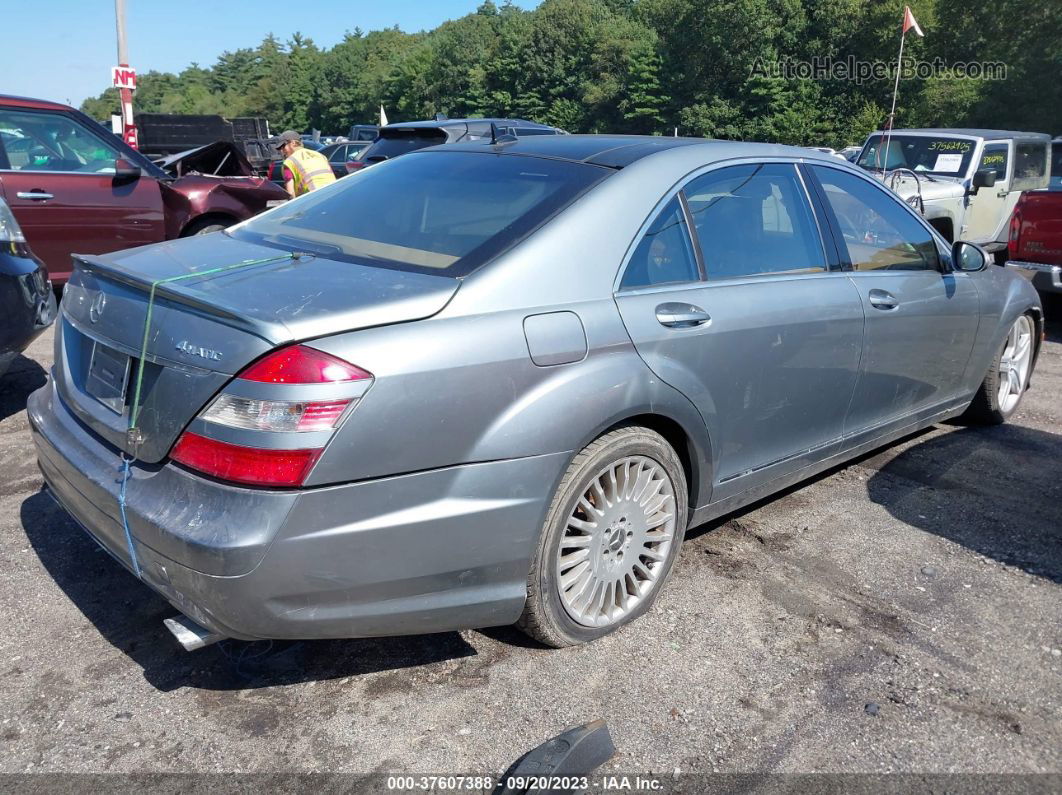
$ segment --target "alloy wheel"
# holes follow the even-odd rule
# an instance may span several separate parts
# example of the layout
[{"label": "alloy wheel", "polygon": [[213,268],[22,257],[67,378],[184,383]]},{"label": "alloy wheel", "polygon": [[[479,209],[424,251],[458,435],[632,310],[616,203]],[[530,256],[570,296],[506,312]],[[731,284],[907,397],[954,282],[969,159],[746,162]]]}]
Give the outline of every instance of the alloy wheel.
[{"label": "alloy wheel", "polygon": [[666,563],[675,535],[675,486],[662,465],[648,456],[623,457],[601,470],[588,484],[569,516],[558,549],[556,567],[561,599],[566,612],[576,623],[590,627],[608,626],[622,619],[653,592],[666,572]]},{"label": "alloy wheel", "polygon": [[1026,387],[1031,366],[1033,342],[1033,328],[1030,318],[1026,315],[1022,315],[1014,323],[1008,335],[999,364],[999,386],[997,396],[1000,411],[1006,414],[1014,409]]}]

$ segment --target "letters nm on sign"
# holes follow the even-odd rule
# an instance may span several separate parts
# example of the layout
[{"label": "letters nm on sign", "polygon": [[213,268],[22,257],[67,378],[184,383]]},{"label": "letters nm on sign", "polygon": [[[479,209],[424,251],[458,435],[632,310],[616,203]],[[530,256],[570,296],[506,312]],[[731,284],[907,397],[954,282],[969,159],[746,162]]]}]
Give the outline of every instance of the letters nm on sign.
[{"label": "letters nm on sign", "polygon": [[136,73],[133,68],[125,66],[116,66],[112,68],[112,83],[115,88],[127,88],[131,90],[136,90]]}]

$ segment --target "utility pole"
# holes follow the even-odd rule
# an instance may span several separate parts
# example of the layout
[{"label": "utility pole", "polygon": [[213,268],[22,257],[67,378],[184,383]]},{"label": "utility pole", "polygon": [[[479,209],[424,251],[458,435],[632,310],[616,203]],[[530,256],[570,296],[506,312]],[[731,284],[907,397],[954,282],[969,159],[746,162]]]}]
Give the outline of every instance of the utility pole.
[{"label": "utility pole", "polygon": [[[125,0],[115,0],[116,25],[117,37],[117,49],[119,68],[115,75],[115,83],[119,88],[121,102],[123,134],[123,140],[135,149],[138,145],[137,132],[133,117],[132,98],[132,89],[128,84],[128,80],[119,81],[118,72],[124,70],[130,73],[128,61],[125,25]],[[135,72],[132,83],[135,87]]]}]

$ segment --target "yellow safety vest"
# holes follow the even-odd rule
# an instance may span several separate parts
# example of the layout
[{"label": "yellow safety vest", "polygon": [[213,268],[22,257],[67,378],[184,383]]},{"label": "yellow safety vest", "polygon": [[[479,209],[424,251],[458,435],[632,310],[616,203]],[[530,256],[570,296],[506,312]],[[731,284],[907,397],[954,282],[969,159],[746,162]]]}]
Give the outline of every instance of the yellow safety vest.
[{"label": "yellow safety vest", "polygon": [[283,166],[289,169],[293,176],[293,182],[295,195],[299,196],[334,182],[336,178],[327,159],[318,152],[300,146],[283,162]]}]

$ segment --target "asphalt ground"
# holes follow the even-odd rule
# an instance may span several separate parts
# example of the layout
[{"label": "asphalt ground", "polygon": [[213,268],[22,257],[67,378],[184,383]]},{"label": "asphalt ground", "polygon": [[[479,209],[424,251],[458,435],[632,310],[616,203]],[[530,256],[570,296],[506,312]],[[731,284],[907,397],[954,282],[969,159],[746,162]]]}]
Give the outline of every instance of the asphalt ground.
[{"label": "asphalt ground", "polygon": [[509,628],[405,638],[293,643],[223,643],[195,653],[182,652],[161,624],[174,610],[101,552],[41,490],[24,410],[26,396],[44,383],[51,356],[51,333],[37,341],[0,384],[0,653],[0,772],[328,771],[498,774],[525,751],[572,725],[605,718],[619,752],[604,770],[682,778],[696,771],[1062,773],[1062,314],[1056,308],[1032,386],[1012,423],[991,429],[941,425],[689,534],[674,576],[649,616],[589,647],[543,650]]}]

